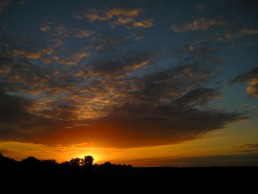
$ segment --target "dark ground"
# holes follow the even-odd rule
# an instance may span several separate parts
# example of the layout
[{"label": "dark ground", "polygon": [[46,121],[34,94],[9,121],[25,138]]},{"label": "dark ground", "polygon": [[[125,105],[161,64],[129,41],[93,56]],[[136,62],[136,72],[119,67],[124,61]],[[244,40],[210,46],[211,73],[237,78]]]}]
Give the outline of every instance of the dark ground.
[{"label": "dark ground", "polygon": [[5,172],[1,174],[1,188],[0,193],[85,193],[157,193],[231,193],[255,194],[258,193],[258,167],[228,167],[182,168],[134,168],[115,168],[97,169],[74,171],[57,171],[53,172],[48,170],[44,171],[21,171]]}]

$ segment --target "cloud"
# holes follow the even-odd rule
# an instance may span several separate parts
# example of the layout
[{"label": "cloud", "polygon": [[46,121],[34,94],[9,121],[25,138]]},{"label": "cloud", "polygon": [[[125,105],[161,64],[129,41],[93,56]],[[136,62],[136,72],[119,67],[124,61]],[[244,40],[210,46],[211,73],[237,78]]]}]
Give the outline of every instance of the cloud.
[{"label": "cloud", "polygon": [[81,30],[79,30],[75,32],[74,32],[73,36],[77,38],[81,38],[88,37],[92,35],[93,35],[94,32],[92,31],[80,29]]},{"label": "cloud", "polygon": [[179,32],[194,31],[204,31],[216,26],[225,25],[228,23],[226,20],[222,19],[217,19],[201,17],[201,18],[196,19],[189,23],[187,23],[183,25],[173,25],[169,28],[175,32]]},{"label": "cloud", "polygon": [[142,9],[128,9],[114,8],[112,9],[104,10],[100,11],[93,9],[87,10],[83,13],[82,14],[78,13],[73,14],[75,18],[80,20],[85,18],[92,22],[100,21],[104,22],[108,22],[110,26],[120,25],[124,25],[125,26],[129,29],[136,28],[149,28],[153,26],[153,19],[147,19],[139,20],[138,17],[142,13]]},{"label": "cloud", "polygon": [[48,65],[39,65],[27,57],[24,57],[28,51],[16,54],[8,52],[0,56],[0,67],[4,69],[0,77],[2,90],[0,101],[1,107],[0,134],[0,140],[30,142],[54,146],[88,142],[98,146],[105,146],[125,148],[130,147],[172,144],[197,138],[210,131],[220,129],[230,122],[246,119],[245,115],[237,112],[204,108],[211,100],[215,100],[219,95],[219,89],[203,87],[206,82],[216,74],[216,68],[220,63],[216,56],[216,49],[205,44],[196,43],[188,45],[179,51],[182,57],[178,61],[166,66],[158,65],[157,61],[164,56],[156,53],[155,49],[145,48],[141,49],[132,47],[125,50],[104,49],[98,54],[88,56],[88,47],[72,53],[66,56],[56,55],[47,55],[51,50],[40,49],[53,61]]},{"label": "cloud", "polygon": [[110,9],[103,12],[98,11],[93,9],[91,10],[87,10],[82,17],[79,13],[75,14],[75,17],[79,19],[83,18],[83,16],[87,18],[91,22],[97,21],[98,20],[103,21],[107,21],[117,17],[131,18],[131,19],[139,15],[141,11],[140,9],[126,9],[112,8],[114,9]]},{"label": "cloud", "polygon": [[59,57],[55,57],[54,60],[55,61],[59,62],[61,64],[71,65],[75,65],[79,63],[85,58],[89,57],[90,56],[90,52],[89,54],[86,50],[85,52],[76,52],[71,55],[71,56],[63,58]]},{"label": "cloud", "polygon": [[76,28],[68,26],[67,27],[64,23],[48,22],[44,22],[40,24],[40,29],[42,32],[46,32],[50,34],[51,37],[61,37],[66,38],[70,37],[81,38],[86,38],[91,36],[95,33],[91,30],[79,28]]},{"label": "cloud", "polygon": [[122,9],[114,8],[112,9],[111,9],[107,11],[106,12],[106,16],[107,14],[108,18],[112,18],[116,16],[120,16],[135,17],[139,15],[141,11],[140,9]]},{"label": "cloud", "polygon": [[53,52],[53,50],[49,48],[43,48],[45,49],[35,51],[31,51],[21,50],[15,49],[12,51],[14,56],[20,56],[24,57],[28,59],[32,59],[34,60],[38,59],[44,55],[51,55]]},{"label": "cloud", "polygon": [[110,76],[119,75],[117,74],[123,75],[124,72],[142,68],[150,63],[150,61],[148,58],[149,54],[145,51],[139,51],[135,52],[133,51],[129,51],[131,52],[123,53],[119,53],[113,54],[113,56],[108,54],[108,56],[99,57],[93,60],[87,69],[93,74],[95,75]]},{"label": "cloud", "polygon": [[239,147],[242,153],[243,152],[258,152],[258,144],[244,144]]},{"label": "cloud", "polygon": [[148,20],[144,20],[139,22],[134,22],[133,25],[134,27],[145,28],[149,28],[153,26],[153,20],[151,19],[146,19]]},{"label": "cloud", "polygon": [[41,51],[29,52],[27,52],[23,50],[13,50],[14,55],[19,56],[23,56],[29,59],[36,59],[40,58],[42,54]]},{"label": "cloud", "polygon": [[219,98],[218,94],[218,90],[209,88],[197,88],[193,90],[192,90],[180,98],[175,101],[176,103],[182,106],[189,106],[204,105],[208,103],[211,99],[215,99]]},{"label": "cloud", "polygon": [[258,29],[252,28],[243,28],[233,31],[231,31],[227,30],[227,32],[219,34],[217,34],[213,36],[212,35],[212,40],[217,41],[230,41],[234,39],[243,37],[248,36],[254,36],[258,34]]},{"label": "cloud", "polygon": [[231,82],[232,83],[244,83],[248,84],[248,86],[246,90],[247,94],[248,94],[254,97],[258,97],[258,67],[257,67],[252,70],[243,74],[240,75],[234,78]]},{"label": "cloud", "polygon": [[243,28],[239,30],[239,34],[244,35],[257,35],[258,33],[258,29],[248,28]]}]

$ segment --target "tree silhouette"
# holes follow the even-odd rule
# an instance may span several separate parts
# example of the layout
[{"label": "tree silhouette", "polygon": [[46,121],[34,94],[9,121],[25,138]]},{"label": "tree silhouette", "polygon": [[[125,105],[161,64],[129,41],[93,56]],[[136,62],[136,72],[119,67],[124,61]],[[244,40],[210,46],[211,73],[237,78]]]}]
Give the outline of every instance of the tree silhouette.
[{"label": "tree silhouette", "polygon": [[84,157],[84,166],[87,167],[92,167],[94,159],[93,156],[88,155]]},{"label": "tree silhouette", "polygon": [[73,167],[78,167],[83,165],[83,159],[79,158],[72,158],[70,161],[70,165]]}]

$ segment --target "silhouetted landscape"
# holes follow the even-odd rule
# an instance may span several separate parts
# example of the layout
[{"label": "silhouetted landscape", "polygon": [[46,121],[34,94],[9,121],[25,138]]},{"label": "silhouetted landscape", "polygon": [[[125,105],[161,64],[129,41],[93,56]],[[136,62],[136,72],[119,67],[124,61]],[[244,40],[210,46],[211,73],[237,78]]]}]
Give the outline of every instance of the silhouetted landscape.
[{"label": "silhouetted landscape", "polygon": [[89,155],[83,158],[73,158],[69,161],[58,163],[53,159],[41,160],[31,156],[19,161],[13,159],[0,154],[0,169],[2,189],[6,187],[10,193],[17,192],[36,192],[43,191],[51,193],[55,191],[67,191],[71,189],[75,191],[79,190],[81,191],[93,189],[96,191],[106,190],[104,191],[116,191],[120,189],[122,193],[126,191],[134,191],[134,189],[142,189],[145,191],[171,191],[168,193],[205,192],[210,193],[222,191],[222,189],[229,189],[230,193],[257,193],[258,166],[248,167],[190,167],[186,168],[168,167],[136,167],[126,164],[113,164],[109,161],[102,164],[94,164],[94,158]]}]

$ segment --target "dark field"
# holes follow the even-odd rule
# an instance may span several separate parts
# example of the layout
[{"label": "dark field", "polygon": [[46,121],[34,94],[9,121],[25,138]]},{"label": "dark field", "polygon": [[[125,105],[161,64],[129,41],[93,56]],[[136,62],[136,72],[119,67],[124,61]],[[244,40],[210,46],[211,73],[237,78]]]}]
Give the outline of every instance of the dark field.
[{"label": "dark field", "polygon": [[119,193],[137,193],[141,191],[144,193],[152,192],[161,193],[241,193],[245,194],[254,193],[258,193],[258,167],[232,167],[188,168],[125,168],[122,167],[118,168],[114,167],[99,169],[86,169],[75,171],[52,170],[39,171],[35,170],[25,171],[19,171],[5,172],[1,174],[2,183],[1,189],[5,188],[8,193],[70,193],[79,192],[86,193],[90,192],[95,193],[103,192],[108,193],[112,192]]}]

